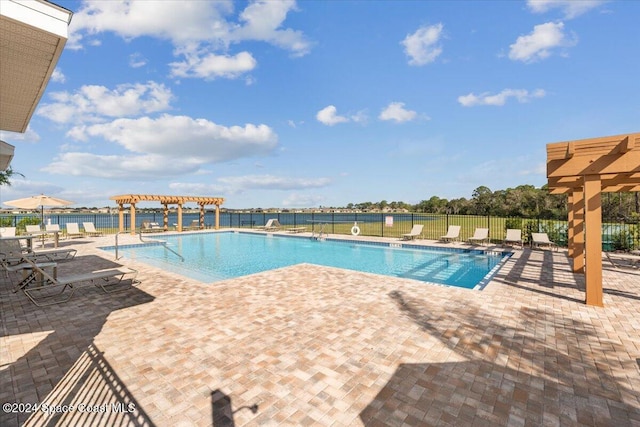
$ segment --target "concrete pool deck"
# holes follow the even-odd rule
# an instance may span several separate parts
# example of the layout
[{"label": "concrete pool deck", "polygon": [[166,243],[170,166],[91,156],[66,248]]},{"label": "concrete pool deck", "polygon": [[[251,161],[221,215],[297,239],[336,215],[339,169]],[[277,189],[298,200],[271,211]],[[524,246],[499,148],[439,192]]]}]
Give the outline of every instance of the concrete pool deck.
[{"label": "concrete pool deck", "polygon": [[[640,425],[640,270],[615,270],[604,263],[604,308],[585,307],[583,277],[571,274],[566,251],[517,250],[482,292],[305,264],[209,284],[205,284],[126,259],[115,262],[112,255],[99,250],[96,246],[113,245],[113,236],[61,241],[61,246],[78,248],[77,260],[59,265],[59,275],[124,265],[139,270],[139,286],[110,296],[93,287],[80,288],[68,303],[39,309],[21,293],[13,293],[6,279],[0,287],[0,403],[47,404],[34,413],[19,412],[34,408],[14,404],[0,414],[0,425],[123,425],[190,426],[317,425],[321,426],[452,425],[596,425],[627,426]],[[138,239],[121,234],[121,244]]]}]

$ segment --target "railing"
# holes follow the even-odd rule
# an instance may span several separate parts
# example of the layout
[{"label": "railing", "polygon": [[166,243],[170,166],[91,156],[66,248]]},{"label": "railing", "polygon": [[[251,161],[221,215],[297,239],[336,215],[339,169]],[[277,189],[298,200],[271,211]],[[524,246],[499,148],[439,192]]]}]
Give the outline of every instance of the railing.
[{"label": "railing", "polygon": [[[562,246],[567,246],[567,221],[536,218],[511,218],[488,216],[416,213],[269,213],[224,213],[220,214],[220,227],[225,228],[252,228],[264,225],[271,218],[276,218],[285,228],[306,226],[311,232],[311,221],[328,223],[322,231],[331,234],[351,234],[352,223],[357,222],[363,236],[369,236],[399,238],[410,231],[414,224],[423,224],[423,237],[427,239],[437,239],[445,234],[449,225],[461,225],[460,239],[465,240],[472,236],[476,227],[489,228],[491,241],[498,242],[504,240],[506,228],[518,228],[522,230],[525,241],[529,239],[531,232],[547,232],[550,238]],[[603,249],[640,249],[640,224],[610,222],[604,219],[602,229]],[[46,216],[45,222],[59,224],[61,229],[65,231],[65,224],[71,222],[80,223],[90,221],[105,234],[116,234],[119,229],[119,220],[117,215],[101,214],[55,214]],[[13,226],[23,230],[25,222],[37,224],[40,220],[40,215],[12,215],[0,216],[0,226]],[[136,215],[136,229],[140,228],[143,221],[160,222],[164,219],[162,213],[140,213]],[[205,225],[212,226],[215,222],[215,212],[209,211],[205,213]],[[199,219],[199,212],[183,214],[183,223]],[[126,231],[131,229],[130,216],[125,214],[123,227]],[[169,223],[177,223],[177,214],[169,213]]]},{"label": "railing", "polygon": [[[151,239],[153,240],[146,240],[142,238],[142,232],[138,230],[138,237],[141,242],[146,243],[152,242],[162,244],[166,250],[174,254],[181,259],[182,262],[184,262],[185,258],[177,252],[169,247],[168,246],[166,241]],[[119,260],[119,245],[118,236],[121,234],[129,234],[129,231],[123,231],[115,233],[115,261]]]}]

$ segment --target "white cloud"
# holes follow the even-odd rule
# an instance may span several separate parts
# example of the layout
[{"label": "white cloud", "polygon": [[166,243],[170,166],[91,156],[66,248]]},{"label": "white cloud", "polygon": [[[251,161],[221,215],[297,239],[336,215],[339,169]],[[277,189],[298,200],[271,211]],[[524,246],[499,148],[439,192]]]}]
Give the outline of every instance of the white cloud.
[{"label": "white cloud", "polygon": [[51,76],[51,80],[54,82],[60,83],[64,83],[66,80],[66,78],[61,69],[57,68],[55,68]]},{"label": "white cloud", "polygon": [[282,176],[266,175],[248,175],[242,176],[220,177],[217,181],[236,191],[241,191],[253,189],[266,190],[293,190],[324,187],[330,184],[331,180],[328,178],[295,178]]},{"label": "white cloud", "polygon": [[525,103],[535,98],[543,98],[547,93],[541,89],[537,89],[530,93],[529,91],[522,89],[505,89],[497,94],[491,94],[487,92],[477,95],[472,93],[458,97],[458,101],[462,106],[469,107],[482,105],[501,106],[507,102],[509,98],[515,98],[520,103]]},{"label": "white cloud", "polygon": [[554,9],[560,9],[564,14],[564,19],[571,19],[583,14],[607,2],[607,0],[527,0],[527,7],[534,13],[544,13]]},{"label": "white cloud", "polygon": [[301,32],[290,29],[280,29],[287,16],[288,12],[296,9],[296,2],[292,0],[276,1],[259,0],[251,3],[246,7],[239,17],[243,24],[233,29],[228,38],[233,41],[250,40],[258,40],[265,41],[280,47],[291,51],[294,56],[302,56],[308,53],[310,49],[310,44]]},{"label": "white cloud", "polygon": [[146,65],[147,63],[146,57],[145,59],[142,54],[138,53],[134,53],[130,55],[129,56],[129,66],[133,68],[140,68]]},{"label": "white cloud", "polygon": [[442,36],[443,24],[439,23],[434,25],[420,27],[415,33],[407,35],[401,43],[405,49],[405,53],[410,59],[408,64],[420,66],[433,62],[442,52],[442,48],[439,43]]},{"label": "white cloud", "polygon": [[246,52],[241,52],[233,56],[227,55],[217,55],[212,53],[204,54],[185,53],[186,60],[181,62],[174,62],[169,64],[171,68],[171,75],[174,77],[191,77],[207,79],[211,79],[220,77],[232,79],[241,76],[242,74],[252,70],[256,67],[256,61],[250,53]]},{"label": "white cloud", "polygon": [[306,208],[311,207],[318,206],[326,199],[322,196],[305,194],[293,193],[286,197],[282,202],[282,206],[292,208]]},{"label": "white cloud", "polygon": [[408,110],[404,108],[405,103],[399,102],[392,102],[381,112],[378,118],[385,121],[390,120],[400,123],[410,121],[417,117],[417,113],[414,111]]},{"label": "white cloud", "polygon": [[103,86],[92,85],[82,86],[76,93],[62,92],[53,92],[50,96],[54,103],[44,103],[38,109],[37,114],[58,123],[80,123],[89,121],[99,121],[107,117],[132,116],[168,110],[173,96],[172,91],[163,85],[151,81],[144,84],[125,84],[117,86],[113,91]]},{"label": "white cloud", "polygon": [[102,178],[125,179],[144,179],[157,180],[159,176],[168,177],[194,172],[199,168],[201,162],[195,159],[182,159],[168,156],[154,155],[99,155],[90,153],[71,152],[62,154],[41,170],[54,174]]},{"label": "white cloud", "polygon": [[577,39],[574,35],[571,39],[563,32],[565,25],[561,22],[553,23],[552,21],[544,24],[536,25],[530,34],[518,37],[515,43],[510,45],[509,57],[510,59],[529,63],[544,59],[550,56],[553,49],[573,46],[577,43]]},{"label": "white cloud", "polygon": [[231,44],[247,41],[262,41],[289,51],[295,56],[303,56],[309,52],[311,45],[302,32],[282,27],[289,12],[297,10],[295,1],[252,1],[238,15],[234,22],[234,2],[229,0],[184,2],[166,1],[101,1],[89,0],[76,12],[70,26],[70,34],[67,49],[82,49],[84,44],[91,45],[98,42],[97,37],[102,33],[111,32],[126,39],[148,36],[168,40],[174,45],[174,55],[185,58],[171,64],[173,76],[212,78],[218,77],[235,78],[240,74],[255,67],[255,60],[249,52],[242,52],[235,55],[227,53]]},{"label": "white cloud", "polygon": [[316,119],[320,122],[326,125],[331,126],[340,123],[348,122],[349,120],[347,117],[341,116],[337,114],[337,110],[335,106],[330,105],[320,110],[316,115]]},{"label": "white cloud", "polygon": [[2,140],[11,143],[12,141],[37,142],[41,139],[39,134],[33,130],[33,128],[29,125],[24,133],[4,131],[0,131],[0,140]]},{"label": "white cloud", "polygon": [[120,119],[107,123],[75,127],[69,131],[68,136],[80,140],[99,137],[118,144],[133,153],[155,154],[177,159],[194,159],[199,163],[218,163],[245,157],[257,157],[270,154],[277,147],[277,136],[271,128],[263,124],[258,125],[250,124],[243,126],[222,126],[205,119],[195,119],[185,116],[164,115],[154,119],[147,117],[135,119]]}]

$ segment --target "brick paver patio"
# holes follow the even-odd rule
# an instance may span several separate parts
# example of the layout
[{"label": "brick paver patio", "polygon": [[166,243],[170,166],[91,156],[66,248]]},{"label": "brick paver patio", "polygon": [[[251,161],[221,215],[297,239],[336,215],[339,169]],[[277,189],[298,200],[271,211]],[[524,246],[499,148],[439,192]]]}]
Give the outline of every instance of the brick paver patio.
[{"label": "brick paver patio", "polygon": [[[14,294],[6,280],[0,284],[0,403],[10,403],[0,414],[0,425],[256,426],[261,425],[386,426],[472,425],[477,426],[534,426],[545,425],[640,426],[640,271],[615,270],[604,264],[605,308],[585,307],[582,277],[571,274],[566,252],[518,250],[482,292],[304,264],[208,285],[129,260],[114,262],[113,256],[96,249],[97,244],[113,244],[113,236],[61,242],[79,249],[76,260],[60,265],[58,275],[89,271],[123,264],[139,270],[140,285],[110,296],[93,287],[79,289],[69,303],[38,309],[21,292]],[[35,412],[25,413],[33,402],[42,404]]]}]

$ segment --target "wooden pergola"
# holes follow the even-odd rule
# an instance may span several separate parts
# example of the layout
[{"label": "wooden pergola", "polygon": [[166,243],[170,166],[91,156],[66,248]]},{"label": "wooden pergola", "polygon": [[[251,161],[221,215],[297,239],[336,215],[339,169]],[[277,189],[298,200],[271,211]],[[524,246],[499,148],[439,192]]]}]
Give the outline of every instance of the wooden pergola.
[{"label": "wooden pergola", "polygon": [[629,192],[640,191],[640,133],[629,134],[547,144],[547,175],[549,188],[552,194],[568,194],[568,243],[569,255],[572,259],[573,273],[585,273],[586,305],[603,306],[602,265],[602,225],[601,192]]},{"label": "wooden pergola", "polygon": [[118,205],[119,209],[119,231],[124,231],[124,204],[130,204],[131,228],[131,233],[135,235],[135,220],[136,212],[135,205],[140,202],[147,201],[159,201],[163,206],[163,227],[164,231],[168,231],[168,217],[169,205],[178,205],[177,231],[183,231],[182,216],[183,203],[194,202],[198,204],[200,208],[199,225],[200,229],[204,228],[205,205],[216,205],[215,218],[215,229],[219,229],[219,217],[220,207],[224,202],[224,198],[218,197],[178,196],[156,195],[132,194],[114,196],[110,197],[110,200],[114,200]]}]

